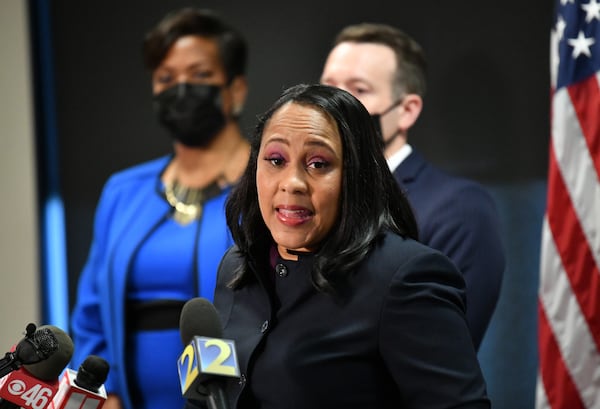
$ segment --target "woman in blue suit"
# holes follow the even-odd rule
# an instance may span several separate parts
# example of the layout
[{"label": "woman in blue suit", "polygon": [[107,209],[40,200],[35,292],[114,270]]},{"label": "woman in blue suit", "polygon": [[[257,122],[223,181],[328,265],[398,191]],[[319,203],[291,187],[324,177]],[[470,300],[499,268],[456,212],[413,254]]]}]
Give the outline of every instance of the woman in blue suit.
[{"label": "woman in blue suit", "polygon": [[168,131],[173,141],[173,154],[115,173],[104,187],[96,212],[93,240],[87,261],[79,279],[77,299],[72,318],[75,352],[72,363],[76,369],[89,354],[99,355],[110,363],[110,372],[105,385],[109,396],[104,409],[180,408],[184,403],[179,385],[176,362],[182,350],[178,326],[181,307],[190,297],[201,296],[212,299],[218,262],[232,241],[226,225],[224,210],[225,198],[244,170],[249,154],[249,143],[242,135],[237,119],[246,97],[247,87],[245,77],[247,46],[240,34],[212,12],[189,8],[170,13],[146,35],[143,48],[145,62],[152,75],[152,90],[158,120]]},{"label": "woman in blue suit", "polygon": [[288,89],[260,120],[254,136],[249,165],[227,202],[226,215],[236,246],[227,252],[220,267],[214,302],[223,325],[223,337],[235,341],[241,376],[225,385],[232,409],[353,408],[490,408],[485,385],[465,317],[465,283],[462,275],[446,256],[416,241],[417,227],[411,208],[387,166],[373,123],[363,105],[347,91],[323,85],[299,85]]}]

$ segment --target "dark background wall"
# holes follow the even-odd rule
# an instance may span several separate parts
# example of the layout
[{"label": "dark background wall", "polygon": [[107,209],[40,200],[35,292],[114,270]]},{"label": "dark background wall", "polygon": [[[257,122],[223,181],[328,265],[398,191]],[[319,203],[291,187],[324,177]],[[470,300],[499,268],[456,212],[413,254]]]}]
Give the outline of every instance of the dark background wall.
[{"label": "dark background wall", "polygon": [[170,140],[155,123],[150,100],[150,79],[141,62],[141,41],[144,33],[167,11],[187,4],[217,9],[247,36],[250,46],[249,76],[250,92],[243,119],[244,128],[249,134],[256,118],[279,94],[283,88],[301,82],[317,82],[333,36],[343,25],[364,21],[378,21],[397,25],[415,37],[426,50],[430,66],[429,90],[423,114],[408,140],[444,169],[491,183],[507,182],[544,177],[546,170],[548,131],[548,47],[551,7],[546,1],[525,2],[516,9],[509,3],[468,0],[460,2],[395,2],[374,0],[353,6],[342,0],[293,2],[267,1],[260,2],[155,0],[84,2],[54,0],[51,6],[54,50],[61,183],[67,219],[68,259],[69,272],[75,276],[83,264],[90,238],[92,213],[102,185],[111,172],[170,151]]},{"label": "dark background wall", "polygon": [[[549,49],[552,3],[540,0],[523,2],[461,1],[392,1],[374,0],[366,2],[307,0],[301,2],[263,1],[210,1],[142,0],[86,2],[53,0],[50,7],[55,77],[60,183],[65,205],[68,273],[72,306],[76,280],[86,258],[92,232],[93,213],[103,184],[112,172],[171,151],[169,138],[156,125],[150,101],[150,77],[142,65],[140,48],[143,35],[165,12],[188,4],[217,10],[246,35],[250,46],[249,74],[250,94],[241,123],[249,135],[257,114],[263,111],[285,87],[301,82],[317,82],[334,34],[345,25],[365,21],[383,22],[398,26],[416,38],[425,49],[430,66],[429,89],[423,114],[408,140],[436,164],[448,171],[482,181],[496,197],[504,224],[508,263],[502,298],[489,333],[480,355],[496,407],[532,408],[535,373],[535,305],[539,232],[544,205],[548,141]],[[514,332],[515,319],[522,327],[520,332]]]}]

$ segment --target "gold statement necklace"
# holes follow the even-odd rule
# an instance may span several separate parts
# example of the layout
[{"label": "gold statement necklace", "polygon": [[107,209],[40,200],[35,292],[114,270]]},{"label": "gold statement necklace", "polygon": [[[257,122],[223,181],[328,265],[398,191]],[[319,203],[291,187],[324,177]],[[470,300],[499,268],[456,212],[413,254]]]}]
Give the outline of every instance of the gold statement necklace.
[{"label": "gold statement necklace", "polygon": [[165,185],[165,195],[166,199],[173,209],[173,217],[180,225],[186,225],[198,219],[202,216],[203,206],[206,201],[220,194],[223,190],[217,182],[214,182],[208,186],[203,188],[193,188],[182,186],[176,179]]}]

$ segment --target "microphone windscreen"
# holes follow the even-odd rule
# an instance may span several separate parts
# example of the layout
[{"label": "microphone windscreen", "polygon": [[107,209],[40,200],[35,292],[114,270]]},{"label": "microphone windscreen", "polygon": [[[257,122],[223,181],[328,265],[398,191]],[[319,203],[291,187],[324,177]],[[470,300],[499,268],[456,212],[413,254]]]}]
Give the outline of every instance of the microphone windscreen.
[{"label": "microphone windscreen", "polygon": [[222,338],[222,326],[216,309],[210,301],[201,297],[197,297],[191,299],[184,304],[180,316],[179,329],[180,327],[180,335],[183,345],[189,344],[194,336],[200,336],[212,338]]},{"label": "microphone windscreen", "polygon": [[42,354],[46,356],[50,356],[52,354],[57,351],[59,345],[59,341],[57,337],[53,331],[49,328],[45,327],[41,327],[36,331],[34,332],[33,337],[34,342],[37,343]]},{"label": "microphone windscreen", "polygon": [[106,360],[98,356],[90,355],[83,362],[80,366],[74,381],[77,385],[85,389],[95,392],[97,392],[99,387],[106,381],[109,370],[109,365]]},{"label": "microphone windscreen", "polygon": [[71,338],[60,328],[50,325],[38,326],[38,330],[48,329],[52,332],[56,339],[58,344],[56,351],[53,353],[46,359],[37,363],[23,366],[30,374],[43,381],[52,381],[57,379],[72,358],[74,346]]},{"label": "microphone windscreen", "polygon": [[27,336],[18,343],[15,350],[18,360],[23,364],[33,364],[48,358],[51,355],[58,349],[58,340],[53,332],[48,328],[41,328],[37,330],[31,331],[31,325],[35,328],[35,325],[31,324],[27,327]]}]

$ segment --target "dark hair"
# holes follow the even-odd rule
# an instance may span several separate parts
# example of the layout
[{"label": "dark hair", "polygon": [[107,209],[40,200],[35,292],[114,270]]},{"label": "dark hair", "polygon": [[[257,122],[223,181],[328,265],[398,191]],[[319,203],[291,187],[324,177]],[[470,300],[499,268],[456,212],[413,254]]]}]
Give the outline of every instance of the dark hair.
[{"label": "dark hair", "polygon": [[410,205],[400,189],[385,160],[380,138],[376,138],[376,130],[366,109],[353,95],[338,88],[318,84],[312,85],[300,84],[286,90],[265,114],[260,117],[251,141],[251,156],[245,172],[227,200],[226,207],[227,222],[244,262],[231,284],[235,289],[252,279],[250,265],[265,265],[273,239],[261,215],[258,202],[256,179],[258,154],[264,129],[275,112],[288,103],[304,105],[320,111],[338,125],[343,152],[342,185],[338,220],[315,254],[311,280],[318,290],[335,292],[335,282],[343,280],[364,257],[374,242],[386,229],[416,239],[417,227]]},{"label": "dark hair", "polygon": [[385,24],[365,23],[348,26],[338,33],[334,41],[334,46],[344,42],[369,43],[379,44],[387,46],[394,52],[396,59],[396,71],[392,88],[395,97],[399,98],[406,93],[419,94],[422,98],[426,92],[426,81],[427,65],[424,53],[420,45],[412,38],[401,30]]},{"label": "dark hair", "polygon": [[245,74],[247,61],[247,43],[238,31],[223,21],[221,17],[212,11],[192,8],[186,8],[168,13],[157,25],[146,34],[143,44],[143,56],[146,67],[152,71],[158,67],[165,57],[171,47],[179,38],[190,35],[195,35],[212,39],[217,42],[220,56],[229,81],[238,76]]}]

